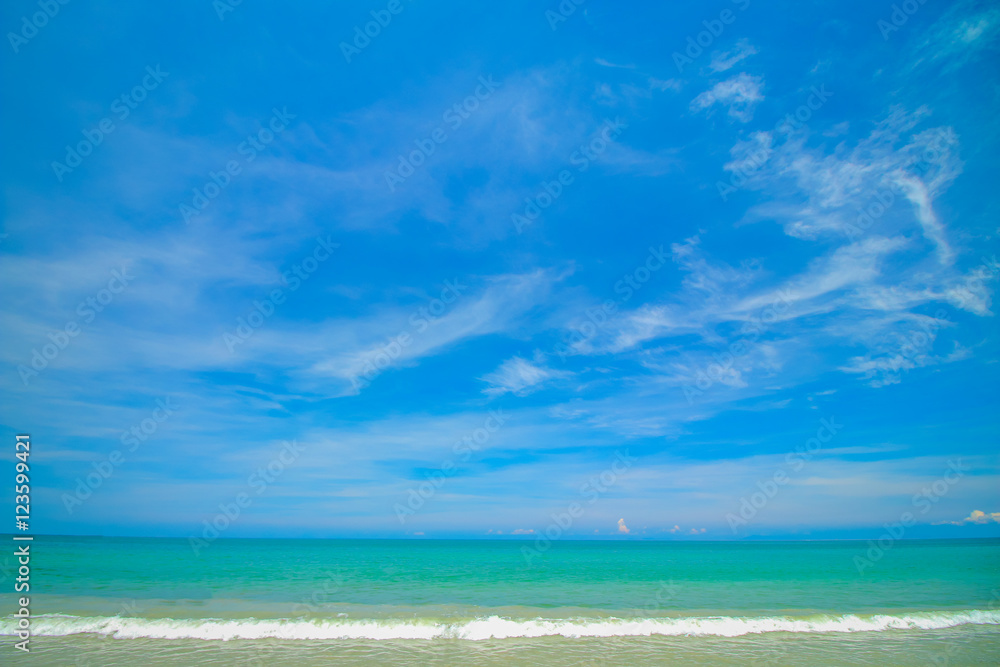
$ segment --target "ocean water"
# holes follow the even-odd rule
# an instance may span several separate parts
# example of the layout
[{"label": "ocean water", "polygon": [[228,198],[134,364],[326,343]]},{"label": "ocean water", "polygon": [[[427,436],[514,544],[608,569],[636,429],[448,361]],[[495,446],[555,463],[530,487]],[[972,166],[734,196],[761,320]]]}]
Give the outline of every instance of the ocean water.
[{"label": "ocean water", "polygon": [[1000,665],[1000,540],[897,541],[880,554],[864,542],[768,542],[764,543],[555,541],[543,552],[531,551],[532,541],[465,540],[218,540],[196,555],[186,539],[36,537],[32,547],[32,654],[14,650],[14,616],[0,618],[0,663],[44,665],[321,665],[481,664],[486,665]]}]

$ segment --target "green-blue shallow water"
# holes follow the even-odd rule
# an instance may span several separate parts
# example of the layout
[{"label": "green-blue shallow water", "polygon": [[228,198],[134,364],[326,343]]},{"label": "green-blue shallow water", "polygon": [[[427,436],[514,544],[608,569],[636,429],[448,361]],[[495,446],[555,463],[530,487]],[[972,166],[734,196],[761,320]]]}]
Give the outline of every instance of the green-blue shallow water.
[{"label": "green-blue shallow water", "polygon": [[[196,552],[186,539],[38,537],[32,545],[33,664],[56,664],[72,655],[72,664],[121,664],[149,651],[164,658],[195,650],[204,664],[244,664],[266,648],[274,653],[261,664],[327,664],[332,656],[346,664],[390,664],[410,651],[412,660],[490,664],[501,653],[514,664],[561,655],[577,656],[565,664],[604,664],[610,641],[634,664],[661,664],[667,652],[683,664],[735,663],[786,664],[836,664],[850,651],[856,664],[929,664],[942,655],[952,664],[1000,663],[1000,540],[952,541],[896,541],[880,553],[867,542],[769,542],[765,543],[557,541],[541,552],[529,541],[443,540],[219,540]],[[887,660],[884,648],[902,637],[931,651],[926,657],[909,651]],[[3,620],[3,653],[12,655],[13,617]],[[786,649],[804,645],[800,657]]]}]

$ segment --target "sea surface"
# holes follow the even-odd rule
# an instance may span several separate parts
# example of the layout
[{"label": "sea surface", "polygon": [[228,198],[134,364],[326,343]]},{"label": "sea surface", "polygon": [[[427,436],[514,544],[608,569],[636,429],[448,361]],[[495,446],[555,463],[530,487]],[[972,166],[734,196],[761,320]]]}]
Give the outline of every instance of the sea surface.
[{"label": "sea surface", "polygon": [[[1000,665],[1000,540],[895,541],[879,553],[867,542],[694,542],[554,541],[541,551],[529,540],[218,540],[195,553],[187,539],[71,537],[36,537],[32,545],[30,655],[14,650],[14,616],[0,616],[0,665],[21,665],[597,665]],[[4,571],[4,608],[14,611],[13,576]]]}]

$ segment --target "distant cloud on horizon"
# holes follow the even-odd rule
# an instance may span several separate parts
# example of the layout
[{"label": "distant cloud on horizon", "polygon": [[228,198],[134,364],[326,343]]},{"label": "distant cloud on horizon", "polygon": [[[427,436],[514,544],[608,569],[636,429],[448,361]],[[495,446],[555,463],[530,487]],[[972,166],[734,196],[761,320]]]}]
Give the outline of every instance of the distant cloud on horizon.
[{"label": "distant cloud on horizon", "polygon": [[991,523],[1000,523],[1000,512],[986,513],[980,510],[975,510],[967,517],[957,521],[951,521],[939,522],[934,525],[955,525],[957,526],[970,524],[983,525]]}]

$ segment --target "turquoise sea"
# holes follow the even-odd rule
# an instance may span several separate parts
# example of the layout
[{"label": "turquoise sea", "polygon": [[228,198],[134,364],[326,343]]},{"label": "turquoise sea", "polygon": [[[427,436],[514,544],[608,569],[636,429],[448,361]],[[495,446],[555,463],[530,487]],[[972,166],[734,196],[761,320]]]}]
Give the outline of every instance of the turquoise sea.
[{"label": "turquoise sea", "polygon": [[[32,544],[31,599],[33,635],[28,656],[14,649],[14,616],[0,620],[0,663],[21,665],[481,665],[1000,665],[1000,540],[895,541],[879,554],[866,542],[674,542],[556,541],[536,553],[533,542],[509,540],[218,540],[196,555],[186,539],[71,537],[37,537]],[[5,575],[7,609],[14,609],[12,577]]]}]

